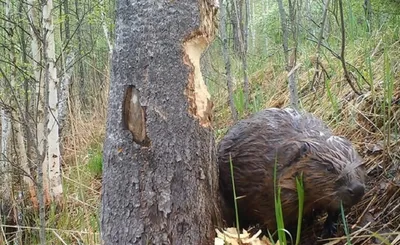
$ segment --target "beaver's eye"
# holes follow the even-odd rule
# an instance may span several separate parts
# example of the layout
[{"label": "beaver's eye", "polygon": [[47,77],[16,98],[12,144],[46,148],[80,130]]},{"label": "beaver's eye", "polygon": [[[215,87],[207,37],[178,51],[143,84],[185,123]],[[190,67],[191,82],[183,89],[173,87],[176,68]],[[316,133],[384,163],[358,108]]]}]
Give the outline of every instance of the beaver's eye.
[{"label": "beaver's eye", "polygon": [[332,164],[328,163],[327,167],[326,165],[326,170],[329,172],[334,172],[334,168]]}]

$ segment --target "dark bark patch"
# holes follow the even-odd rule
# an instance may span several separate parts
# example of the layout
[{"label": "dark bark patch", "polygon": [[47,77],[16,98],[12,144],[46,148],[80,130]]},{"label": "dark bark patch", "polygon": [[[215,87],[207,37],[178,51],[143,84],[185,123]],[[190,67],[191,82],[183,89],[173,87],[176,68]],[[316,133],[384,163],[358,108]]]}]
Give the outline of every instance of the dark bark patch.
[{"label": "dark bark patch", "polygon": [[129,85],[126,90],[123,103],[123,111],[122,109],[123,117],[123,128],[128,130],[132,133],[133,139],[139,145],[147,147],[150,146],[150,141],[146,134],[146,126],[145,107],[140,105],[140,96],[139,91],[133,85]]}]

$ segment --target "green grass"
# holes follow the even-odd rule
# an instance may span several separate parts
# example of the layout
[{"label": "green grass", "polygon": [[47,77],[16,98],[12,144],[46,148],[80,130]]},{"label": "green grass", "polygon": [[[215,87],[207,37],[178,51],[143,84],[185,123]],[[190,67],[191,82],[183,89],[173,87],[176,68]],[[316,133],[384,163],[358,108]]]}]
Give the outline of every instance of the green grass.
[{"label": "green grass", "polygon": [[286,245],[287,243],[285,231],[284,219],[283,214],[281,202],[281,188],[279,185],[277,178],[277,168],[278,162],[277,158],[276,158],[274,166],[274,179],[273,177],[274,185],[274,193],[275,213],[277,226],[277,230],[279,242],[279,244]]},{"label": "green grass", "polygon": [[230,160],[230,170],[232,183],[232,187],[234,199],[235,216],[236,222],[236,226],[238,237],[239,238],[240,233],[241,235],[240,229],[239,216],[238,212],[237,199],[235,187],[234,174],[233,166],[232,161],[231,154],[229,158]]},{"label": "green grass", "polygon": [[346,234],[347,245],[351,245],[351,241],[350,238],[348,225],[346,220],[346,216],[344,212],[344,208],[342,202],[341,203],[340,208],[342,220],[344,228],[345,236]]},{"label": "green grass", "polygon": [[89,154],[89,159],[87,165],[87,170],[95,177],[99,177],[102,175],[103,165],[103,153],[101,149],[97,148],[94,149],[93,148]]},{"label": "green grass", "polygon": [[304,199],[305,197],[304,192],[303,177],[303,173],[302,175],[301,173],[300,178],[296,177],[296,186],[298,194],[298,202],[299,206],[298,219],[297,231],[296,238],[296,245],[300,244],[301,232],[302,223],[304,206]]}]

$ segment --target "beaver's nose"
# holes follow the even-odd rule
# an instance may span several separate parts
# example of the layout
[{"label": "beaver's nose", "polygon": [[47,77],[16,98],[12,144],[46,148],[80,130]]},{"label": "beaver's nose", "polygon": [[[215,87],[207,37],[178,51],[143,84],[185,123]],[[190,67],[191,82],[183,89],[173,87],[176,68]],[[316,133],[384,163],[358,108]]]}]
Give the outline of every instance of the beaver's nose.
[{"label": "beaver's nose", "polygon": [[365,189],[364,185],[359,182],[354,182],[349,186],[348,191],[353,198],[354,198],[353,201],[357,201],[359,200],[363,197],[365,190]]}]

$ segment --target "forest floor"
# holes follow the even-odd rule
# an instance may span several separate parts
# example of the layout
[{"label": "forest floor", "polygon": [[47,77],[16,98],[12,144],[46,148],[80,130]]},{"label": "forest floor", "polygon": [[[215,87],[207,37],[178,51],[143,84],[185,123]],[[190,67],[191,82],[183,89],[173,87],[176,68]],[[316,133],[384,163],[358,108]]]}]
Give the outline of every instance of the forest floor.
[{"label": "forest floor", "polygon": [[[369,72],[364,58],[358,54],[356,49],[348,56],[348,62],[359,69],[353,71],[353,81],[358,81],[362,90],[362,95],[357,95],[343,78],[343,73],[339,63],[326,65],[328,77],[323,76],[310,88],[310,81],[314,73],[313,57],[305,56],[299,58],[299,63],[305,64],[298,71],[298,78],[301,108],[323,119],[335,133],[348,137],[353,143],[364,159],[367,172],[367,189],[364,199],[347,214],[347,225],[350,230],[351,244],[380,244],[379,239],[385,239],[384,244],[400,244],[400,73],[399,55],[400,42],[393,41],[388,52],[379,46],[371,56],[372,60]],[[99,222],[102,157],[102,148],[105,132],[107,103],[99,103],[98,109],[89,116],[73,113],[70,123],[70,136],[63,138],[63,145],[65,202],[63,212],[51,211],[48,227],[58,227],[50,235],[55,244],[80,244],[99,244]],[[286,107],[289,101],[286,83],[287,78],[286,73],[271,60],[262,68],[250,74],[251,93],[250,98],[251,109],[247,112],[240,107],[240,100],[237,102],[240,118],[246,118],[250,113],[269,107]],[[225,85],[224,71],[222,65],[214,80],[219,81],[210,88],[214,104],[214,125],[217,143],[232,124]],[[304,231],[302,237],[302,244],[316,244],[316,234],[320,233],[323,217],[318,224]],[[346,238],[343,232],[339,232],[339,238],[329,244],[345,244]],[[240,90],[241,79],[236,77],[236,93]],[[364,82],[361,74],[370,82]],[[326,62],[326,57],[322,62]]]}]

